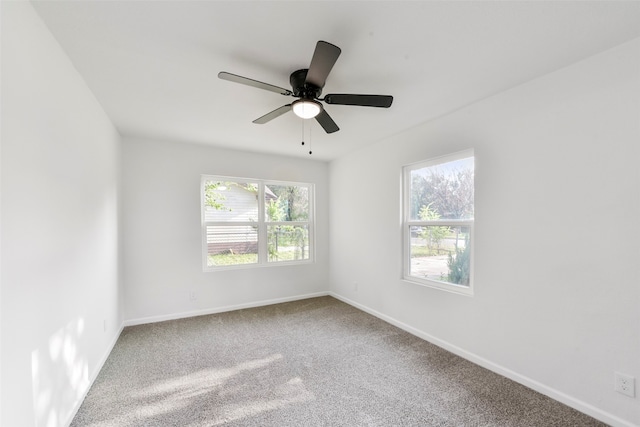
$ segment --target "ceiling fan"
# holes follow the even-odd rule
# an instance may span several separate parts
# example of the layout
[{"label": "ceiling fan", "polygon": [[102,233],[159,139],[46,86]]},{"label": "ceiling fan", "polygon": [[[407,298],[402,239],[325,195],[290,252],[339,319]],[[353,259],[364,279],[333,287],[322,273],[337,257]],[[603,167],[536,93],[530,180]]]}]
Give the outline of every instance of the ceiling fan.
[{"label": "ceiling fan", "polygon": [[320,101],[330,104],[375,107],[390,108],[394,97],[387,95],[339,94],[328,94],[321,98],[320,97],[327,78],[341,52],[339,47],[324,41],[318,41],[310,64],[309,68],[295,71],[290,75],[290,82],[292,90],[285,89],[280,87],[226,72],[220,72],[217,76],[221,79],[250,86],[284,95],[299,98],[291,103],[278,108],[253,121],[257,124],[264,124],[278,117],[291,110],[298,116],[304,119],[315,118],[327,133],[334,133],[340,129],[326,111]]}]

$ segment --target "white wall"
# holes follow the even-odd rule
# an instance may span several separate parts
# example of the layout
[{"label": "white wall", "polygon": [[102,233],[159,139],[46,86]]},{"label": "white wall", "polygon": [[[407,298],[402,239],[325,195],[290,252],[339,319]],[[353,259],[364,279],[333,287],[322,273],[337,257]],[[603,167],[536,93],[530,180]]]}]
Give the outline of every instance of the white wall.
[{"label": "white wall", "polygon": [[[291,299],[328,290],[328,166],[326,162],[242,152],[199,145],[126,138],[123,142],[123,204],[125,208],[123,219],[123,273],[126,322],[131,324],[212,312],[232,307],[242,307],[267,301]],[[222,272],[203,272],[200,201],[200,182],[202,174],[220,175],[314,183],[316,191],[316,263],[294,266],[281,266],[231,270]],[[197,300],[190,300],[189,292],[196,292]]]},{"label": "white wall", "polygon": [[[613,392],[614,370],[640,377],[640,167],[640,40],[636,40],[460,110],[330,163],[330,242],[331,288],[336,294],[481,363],[615,425],[640,424],[640,400]],[[476,155],[476,190],[475,297],[467,297],[401,281],[401,169],[403,165],[473,147]]]},{"label": "white wall", "polygon": [[2,2],[2,143],[1,150],[2,240],[1,278],[2,290],[1,335],[2,341],[2,416],[0,424],[7,427],[52,426],[66,425],[118,335],[122,322],[119,306],[117,233],[118,221],[117,187],[120,137],[72,64],[28,2]]}]

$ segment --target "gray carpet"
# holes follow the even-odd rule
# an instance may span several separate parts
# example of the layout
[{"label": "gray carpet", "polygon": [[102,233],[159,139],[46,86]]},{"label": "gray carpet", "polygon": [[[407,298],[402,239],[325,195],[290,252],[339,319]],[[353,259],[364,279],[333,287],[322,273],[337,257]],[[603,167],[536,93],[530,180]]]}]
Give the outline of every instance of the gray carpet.
[{"label": "gray carpet", "polygon": [[125,328],[122,334],[72,423],[71,427],[146,426],[502,426],[599,426],[603,424],[562,404],[478,366],[330,297],[322,297],[258,308]]}]

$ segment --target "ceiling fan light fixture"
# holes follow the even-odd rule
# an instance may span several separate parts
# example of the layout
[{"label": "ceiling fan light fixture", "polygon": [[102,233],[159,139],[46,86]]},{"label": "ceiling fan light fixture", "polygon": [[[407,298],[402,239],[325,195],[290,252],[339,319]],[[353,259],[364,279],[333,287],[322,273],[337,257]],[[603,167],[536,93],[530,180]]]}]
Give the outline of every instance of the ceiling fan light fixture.
[{"label": "ceiling fan light fixture", "polygon": [[308,99],[300,99],[293,102],[292,105],[293,112],[299,117],[303,119],[310,119],[316,117],[322,111],[322,107],[320,103],[314,100]]}]

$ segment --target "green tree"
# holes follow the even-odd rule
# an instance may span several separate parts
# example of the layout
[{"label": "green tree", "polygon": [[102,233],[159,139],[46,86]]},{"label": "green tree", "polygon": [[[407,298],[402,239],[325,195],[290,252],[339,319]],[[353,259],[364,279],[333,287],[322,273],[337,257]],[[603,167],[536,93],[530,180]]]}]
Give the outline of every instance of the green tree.
[{"label": "green tree", "polygon": [[423,205],[428,205],[433,202],[432,191],[425,176],[418,174],[412,174],[411,191],[410,190],[411,200],[410,206],[411,206],[410,218],[414,219],[419,218],[419,212]]},{"label": "green tree", "polygon": [[[294,185],[288,186],[271,185],[267,188],[269,193],[276,196],[276,200],[271,200],[267,203],[266,210],[266,214],[270,221],[277,222],[307,221],[309,217],[309,192],[307,187]],[[303,227],[291,225],[281,225],[270,228],[268,244],[269,258],[276,261],[278,258],[287,259],[292,256],[296,259],[305,258],[308,241],[307,230]],[[280,253],[280,248],[295,247],[295,256],[292,252],[284,253]]]},{"label": "green tree", "polygon": [[266,213],[269,221],[276,222],[283,221],[285,215],[284,215],[282,203],[280,199],[272,200],[267,203],[266,208]]},{"label": "green tree", "polygon": [[410,213],[412,218],[419,217],[419,209],[426,205],[446,219],[460,219],[473,218],[474,192],[474,170],[469,168],[460,169],[445,173],[437,168],[430,169],[424,174],[416,174],[412,176],[411,191],[411,206],[414,211]]},{"label": "green tree", "polygon": [[447,282],[469,286],[470,268],[470,251],[469,238],[467,234],[465,238],[465,244],[463,249],[456,248],[454,257],[450,252],[448,262],[449,273]]},{"label": "green tree", "polygon": [[221,182],[207,181],[205,184],[205,205],[213,208],[217,210],[232,210],[229,208],[225,207],[222,201],[226,200],[226,197],[217,190],[221,187],[226,187],[225,183]]},{"label": "green tree", "polygon": [[[450,226],[427,226],[422,229],[420,236],[425,240],[430,251],[433,251],[434,247],[439,251],[441,242],[450,232]],[[419,212],[419,218],[423,221],[440,220],[440,214],[436,211],[430,208],[430,205],[423,205]]]},{"label": "green tree", "polygon": [[447,219],[458,219],[473,218],[474,194],[474,171],[471,169],[456,170],[449,174],[445,174],[435,171],[429,174],[428,179],[430,186],[432,190],[430,202],[434,204],[434,209]]},{"label": "green tree", "polygon": [[293,186],[283,186],[273,185],[269,187],[270,191],[277,197],[279,206],[282,210],[283,216],[282,221],[296,221],[300,220],[305,221],[308,219],[309,205],[309,195],[307,187]]}]

